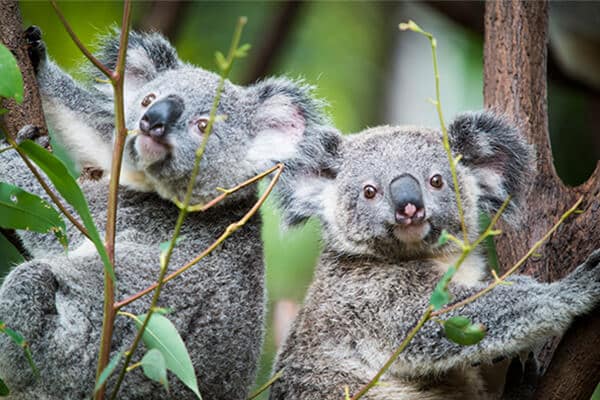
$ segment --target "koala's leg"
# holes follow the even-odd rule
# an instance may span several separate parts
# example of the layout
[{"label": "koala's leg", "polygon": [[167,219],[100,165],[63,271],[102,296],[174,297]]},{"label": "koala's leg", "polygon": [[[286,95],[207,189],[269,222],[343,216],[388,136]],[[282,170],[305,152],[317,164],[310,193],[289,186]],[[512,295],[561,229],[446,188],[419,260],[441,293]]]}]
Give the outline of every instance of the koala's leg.
[{"label": "koala's leg", "polygon": [[[513,356],[524,350],[529,349],[549,336],[562,334],[575,317],[590,311],[600,302],[600,250],[596,250],[585,262],[563,280],[550,284],[543,284],[525,276],[515,276],[508,279],[513,285],[500,285],[484,296],[452,313],[468,317],[474,322],[482,323],[487,329],[486,337],[474,346],[462,346],[455,344],[443,336],[438,323],[428,322],[417,335],[400,358],[416,370],[427,372],[443,371],[455,367],[490,362],[494,359],[503,356]],[[464,298],[473,293],[462,293],[460,297]]]},{"label": "koala's leg", "polygon": [[114,115],[112,109],[112,101],[103,93],[92,88],[88,89],[79,84],[69,75],[60,69],[58,65],[48,57],[45,44],[42,40],[40,28],[33,26],[24,31],[29,48],[29,55],[35,70],[45,113],[49,126],[54,136],[66,147],[70,154],[80,166],[93,166],[108,170],[110,166],[112,147],[112,137],[114,129]]}]

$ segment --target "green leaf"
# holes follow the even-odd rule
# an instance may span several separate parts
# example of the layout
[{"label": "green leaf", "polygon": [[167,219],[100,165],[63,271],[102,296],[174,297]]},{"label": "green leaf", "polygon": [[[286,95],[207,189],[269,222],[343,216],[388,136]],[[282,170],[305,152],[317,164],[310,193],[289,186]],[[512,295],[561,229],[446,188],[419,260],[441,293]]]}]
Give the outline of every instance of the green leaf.
[{"label": "green leaf", "polygon": [[[499,272],[499,268],[498,257],[496,249],[495,242],[492,236],[487,236],[482,243],[486,251],[489,267],[497,273]],[[484,232],[491,223],[491,219],[489,215],[485,213],[479,213],[479,224],[480,232]]]},{"label": "green leaf", "polygon": [[447,289],[447,286],[452,277],[456,273],[456,269],[454,266],[450,266],[446,272],[437,284],[430,298],[430,304],[433,305],[435,310],[439,310],[446,304],[450,301],[450,295]]},{"label": "green leaf", "polygon": [[236,58],[243,58],[247,56],[249,49],[250,51],[251,45],[248,43],[242,45],[237,49],[236,50],[234,54]]},{"label": "green leaf", "polygon": [[116,279],[113,268],[103,243],[99,235],[94,222],[91,216],[86,199],[75,179],[69,172],[63,162],[51,153],[34,142],[29,140],[24,140],[19,146],[27,155],[34,162],[44,171],[55,187],[65,200],[72,205],[79,215],[83,223],[103,262],[105,269],[116,284]]},{"label": "green leaf", "polygon": [[110,376],[117,366],[124,352],[120,352],[114,355],[108,364],[101,373],[94,389],[95,394],[102,386]]},{"label": "green leaf", "polygon": [[228,66],[228,64],[223,54],[219,51],[218,50],[215,54],[215,57],[216,63],[218,67],[221,71],[226,70]]},{"label": "green leaf", "polygon": [[18,103],[23,102],[23,79],[15,57],[8,48],[0,43],[0,97],[3,97],[13,99]]},{"label": "green leaf", "polygon": [[21,334],[6,326],[4,322],[0,320],[0,332],[5,334],[17,345],[23,349],[26,358],[35,376],[39,376],[39,372],[33,360],[29,347],[28,343]]},{"label": "green leaf", "polygon": [[68,243],[66,235],[66,226],[60,214],[49,204],[39,197],[7,183],[0,182],[0,226],[5,228],[29,230],[42,233],[47,233],[51,232],[55,234],[61,244],[66,247]]},{"label": "green leaf", "polygon": [[168,392],[168,385],[166,363],[165,359],[163,355],[159,349],[153,348],[148,351],[144,356],[141,361],[142,368],[145,375],[152,380],[156,381],[162,384]]},{"label": "green leaf", "polygon": [[8,112],[8,110],[3,108],[0,108],[0,115],[2,115]]},{"label": "green leaf", "polygon": [[447,243],[449,239],[449,235],[446,229],[443,229],[438,239],[437,244],[439,246],[443,245]]},{"label": "green leaf", "polygon": [[0,396],[3,397],[8,396],[10,393],[9,389],[6,385],[2,379],[0,379]]},{"label": "green leaf", "polygon": [[[157,314],[153,314],[143,334],[142,339],[148,349],[156,349],[161,352],[165,360],[167,368],[171,371],[188,387],[197,395],[198,399],[202,399],[198,387],[197,381],[192,363],[189,355],[184,343],[174,325],[164,316]],[[136,327],[140,328],[147,314],[135,318]]]},{"label": "green leaf", "polygon": [[444,321],[444,330],[447,337],[455,343],[463,345],[472,345],[477,343],[485,337],[486,333],[486,328],[481,324],[472,324],[470,319],[462,316],[456,316]]}]

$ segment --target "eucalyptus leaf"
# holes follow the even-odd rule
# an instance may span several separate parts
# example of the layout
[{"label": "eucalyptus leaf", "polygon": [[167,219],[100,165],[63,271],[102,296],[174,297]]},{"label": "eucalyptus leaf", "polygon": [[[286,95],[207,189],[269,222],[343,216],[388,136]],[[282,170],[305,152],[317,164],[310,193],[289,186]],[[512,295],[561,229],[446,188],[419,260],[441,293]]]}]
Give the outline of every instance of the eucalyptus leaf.
[{"label": "eucalyptus leaf", "polygon": [[438,245],[440,246],[445,244],[447,243],[449,239],[449,235],[446,229],[443,229],[438,239],[437,244]]},{"label": "eucalyptus leaf", "polygon": [[[482,244],[486,250],[489,268],[497,273],[499,272],[499,265],[495,242],[493,236],[487,236],[482,243]],[[491,217],[486,213],[479,213],[479,224],[480,232],[484,232],[491,223]]]},{"label": "eucalyptus leaf", "polygon": [[228,65],[224,55],[220,51],[216,51],[218,52],[215,52],[215,59],[218,67],[221,71],[226,69]]},{"label": "eucalyptus leaf", "polygon": [[4,397],[9,395],[10,394],[10,390],[9,389],[6,385],[2,379],[0,379],[0,397]]},{"label": "eucalyptus leaf", "polygon": [[486,334],[486,328],[481,324],[472,324],[469,318],[461,316],[454,316],[443,322],[445,334],[449,339],[458,344],[465,345],[474,345],[483,339]]},{"label": "eucalyptus leaf", "polygon": [[[165,317],[159,314],[153,314],[150,319],[143,334],[142,339],[148,349],[156,349],[161,352],[165,360],[167,369],[171,371],[188,387],[193,391],[200,400],[202,399],[198,387],[193,365],[191,359],[183,341],[174,325]],[[148,314],[144,314],[135,318],[136,325],[139,329]]]},{"label": "eucalyptus leaf", "polygon": [[47,233],[51,232],[55,234],[61,244],[66,247],[68,243],[66,235],[66,226],[59,212],[54,209],[49,203],[37,196],[8,183],[0,182],[0,226],[4,228],[29,230],[42,233]]},{"label": "eucalyptus leaf", "polygon": [[0,43],[0,97],[14,99],[17,103],[21,103],[23,100],[23,78],[15,57],[7,47]]},{"label": "eucalyptus leaf", "polygon": [[430,299],[430,303],[434,308],[436,310],[442,309],[441,308],[450,301],[450,294],[447,289],[447,285],[453,276],[456,272],[456,268],[454,266],[450,266],[446,272],[437,284],[434,290],[431,295]]},{"label": "eucalyptus leaf", "polygon": [[62,196],[78,213],[83,223],[103,262],[105,269],[116,284],[116,279],[113,268],[103,243],[99,235],[92,217],[91,216],[87,202],[80,187],[63,162],[54,155],[34,142],[29,140],[25,140],[19,146],[27,155],[30,159],[34,162],[42,169],[58,191]]},{"label": "eucalyptus leaf", "polygon": [[14,343],[23,349],[26,358],[35,376],[37,377],[39,376],[39,372],[33,360],[29,346],[27,342],[22,335],[18,332],[6,326],[4,322],[0,320],[0,333],[6,334],[11,340]]},{"label": "eucalyptus leaf", "polygon": [[113,372],[117,366],[120,360],[123,355],[123,352],[119,352],[115,354],[108,364],[101,373],[94,389],[95,394],[104,384]]},{"label": "eucalyptus leaf", "polygon": [[166,362],[164,357],[160,350],[153,348],[148,351],[144,356],[141,361],[142,368],[145,375],[152,380],[156,381],[160,383],[168,390],[167,370],[166,366]]}]

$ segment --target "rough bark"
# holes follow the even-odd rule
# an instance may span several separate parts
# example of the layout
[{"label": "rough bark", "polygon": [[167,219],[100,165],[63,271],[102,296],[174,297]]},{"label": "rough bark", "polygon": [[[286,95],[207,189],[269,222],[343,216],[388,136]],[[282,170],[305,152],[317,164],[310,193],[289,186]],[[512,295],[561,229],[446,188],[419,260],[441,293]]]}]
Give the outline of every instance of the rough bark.
[{"label": "rough bark", "polygon": [[[524,264],[524,272],[543,280],[553,281],[561,278],[583,261],[594,250],[600,247],[600,225],[597,220],[600,210],[600,163],[588,181],[577,187],[566,187],[556,173],[553,162],[548,131],[546,73],[548,33],[548,5],[546,1],[525,2],[511,1],[486,2],[485,21],[484,75],[484,100],[486,106],[506,113],[520,125],[523,133],[535,147],[537,172],[534,176],[519,229],[502,226],[504,233],[497,241],[499,258],[506,269],[524,254],[579,197],[583,195],[582,214],[569,218],[539,251],[541,256]],[[553,356],[557,341],[547,346],[541,354],[543,366],[548,368],[540,381],[536,394],[536,399],[589,399],[600,375],[600,319],[596,310],[594,314],[581,319],[566,333]]]},{"label": "rough bark", "polygon": [[[36,126],[43,135],[48,135],[40,97],[34,72],[28,56],[27,47],[22,34],[23,30],[21,14],[17,2],[12,0],[0,0],[0,40],[15,56],[23,76],[24,86],[24,98],[22,103],[18,104],[12,100],[2,100],[1,107],[10,111],[1,116],[9,134],[15,135],[24,125],[29,124]],[[1,229],[1,233],[23,254],[28,255],[21,243],[12,230]]]},{"label": "rough bark", "polygon": [[18,104],[13,101],[3,101],[3,107],[10,111],[2,117],[10,134],[16,134],[20,128],[27,124],[36,125],[42,134],[47,135],[47,130],[43,112],[42,105],[33,68],[28,57],[27,45],[22,34],[23,30],[21,14],[17,2],[13,0],[0,0],[0,40],[15,56],[23,76],[24,86],[24,99],[22,103]]}]

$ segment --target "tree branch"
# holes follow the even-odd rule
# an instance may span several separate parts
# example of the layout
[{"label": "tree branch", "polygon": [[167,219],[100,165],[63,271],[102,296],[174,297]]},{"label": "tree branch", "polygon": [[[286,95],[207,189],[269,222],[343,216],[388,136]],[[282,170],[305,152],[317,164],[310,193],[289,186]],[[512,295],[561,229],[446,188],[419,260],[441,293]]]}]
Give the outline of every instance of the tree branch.
[{"label": "tree branch", "polygon": [[[568,221],[556,233],[539,251],[542,257],[526,262],[524,272],[546,281],[554,281],[564,276],[582,262],[594,250],[600,247],[600,226],[597,222],[597,216],[600,209],[600,165],[586,183],[576,188],[567,188],[555,173],[548,132],[546,75],[548,32],[548,5],[546,1],[526,2],[512,0],[500,2],[487,2],[485,15],[484,82],[484,105],[505,113],[518,121],[524,135],[535,147],[537,154],[537,172],[533,178],[527,201],[528,208],[523,210],[523,220],[518,231],[505,224],[500,227],[506,234],[498,238],[497,244],[499,256],[504,265],[511,265],[530,247],[539,233],[547,230],[552,222],[571,204],[579,197],[585,198],[580,208],[587,212]],[[559,394],[559,385],[568,398],[590,398],[599,373],[600,347],[588,345],[600,342],[600,320],[590,317],[582,319],[582,324],[568,331],[556,355],[552,366],[538,384],[537,399],[561,399],[566,397]],[[555,345],[549,345],[540,356],[543,366],[549,366]],[[580,341],[575,337],[585,331],[588,340]],[[593,376],[582,376],[581,371],[597,371]]]}]

